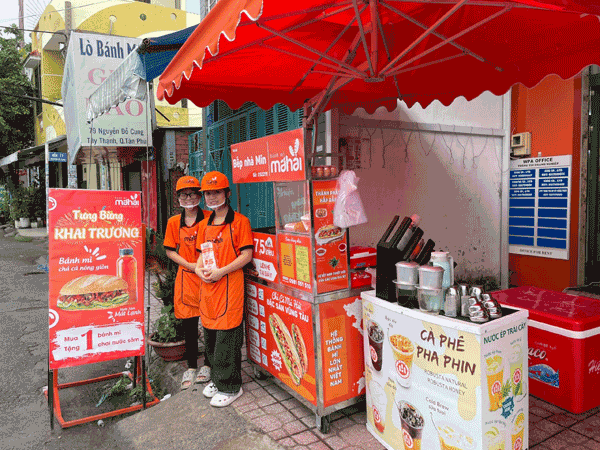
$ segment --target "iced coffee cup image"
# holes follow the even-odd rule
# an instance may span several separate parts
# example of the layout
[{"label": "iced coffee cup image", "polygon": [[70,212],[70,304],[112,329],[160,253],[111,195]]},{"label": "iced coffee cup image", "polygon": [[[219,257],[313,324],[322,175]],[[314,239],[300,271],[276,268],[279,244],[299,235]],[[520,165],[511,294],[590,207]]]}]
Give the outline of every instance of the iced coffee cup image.
[{"label": "iced coffee cup image", "polygon": [[524,443],[524,436],[525,416],[523,412],[519,412],[515,418],[512,428],[511,433],[511,450],[522,450]]},{"label": "iced coffee cup image", "polygon": [[383,344],[384,336],[384,329],[376,322],[371,319],[368,323],[367,329],[369,341],[369,349],[371,360],[372,366],[375,370],[379,372],[382,367]]},{"label": "iced coffee cup image", "polygon": [[503,368],[503,359],[499,354],[491,357],[486,358],[486,370],[489,401],[490,404],[489,411],[495,411],[501,407],[503,398],[502,393],[504,369]]},{"label": "iced coffee cup image", "polygon": [[440,450],[475,450],[475,442],[472,436],[455,425],[442,421],[436,421],[437,428],[440,444]]},{"label": "iced coffee cup image", "polygon": [[497,425],[487,427],[484,436],[484,450],[505,450],[505,431],[504,427]]},{"label": "iced coffee cup image", "polygon": [[413,357],[414,355],[415,347],[410,339],[398,334],[388,336],[394,357],[394,366],[392,370],[398,383],[402,386],[406,388],[410,387],[411,379]]},{"label": "iced coffee cup image", "polygon": [[425,424],[423,416],[417,408],[411,404],[405,401],[400,401],[397,405],[401,422],[402,438],[405,450],[420,450],[423,430]]},{"label": "iced coffee cup image", "polygon": [[377,431],[383,434],[385,429],[387,405],[388,399],[383,387],[375,381],[371,380],[369,384],[369,390],[371,401],[371,409],[373,417],[373,423]]}]

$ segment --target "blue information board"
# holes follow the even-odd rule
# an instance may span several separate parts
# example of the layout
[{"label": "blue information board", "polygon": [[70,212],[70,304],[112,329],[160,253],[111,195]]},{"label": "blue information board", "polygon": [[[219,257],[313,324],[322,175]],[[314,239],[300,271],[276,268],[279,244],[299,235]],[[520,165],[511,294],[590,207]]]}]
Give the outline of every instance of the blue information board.
[{"label": "blue information board", "polygon": [[530,158],[511,161],[509,203],[509,252],[520,254],[559,259],[568,259],[569,245],[570,205],[572,169],[572,156],[558,156],[556,157],[546,157]]}]

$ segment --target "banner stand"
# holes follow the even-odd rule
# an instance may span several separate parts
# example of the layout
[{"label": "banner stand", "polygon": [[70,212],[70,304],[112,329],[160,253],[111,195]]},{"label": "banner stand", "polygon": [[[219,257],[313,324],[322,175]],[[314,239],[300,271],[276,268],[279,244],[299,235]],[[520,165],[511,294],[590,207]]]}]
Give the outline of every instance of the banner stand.
[{"label": "banner stand", "polygon": [[[123,376],[126,372],[120,372],[91,379],[58,384],[58,369],[49,370],[49,383],[51,379],[51,393],[48,388],[44,390],[44,394],[48,402],[50,413],[50,423],[52,430],[55,416],[62,429],[69,427],[99,420],[144,409],[149,406],[153,406],[161,401],[157,398],[148,403],[144,400],[146,391],[153,396],[152,390],[149,381],[146,376],[143,358],[136,356],[135,358],[134,375],[130,371],[128,374],[135,386],[138,381],[140,381],[145,388],[143,391],[143,402],[141,404],[99,414],[69,421],[65,421],[62,416],[59,395],[59,390],[67,388],[80,386],[93,383],[102,382],[110,379],[119,378]],[[138,379],[138,373],[141,374],[141,380]]]}]

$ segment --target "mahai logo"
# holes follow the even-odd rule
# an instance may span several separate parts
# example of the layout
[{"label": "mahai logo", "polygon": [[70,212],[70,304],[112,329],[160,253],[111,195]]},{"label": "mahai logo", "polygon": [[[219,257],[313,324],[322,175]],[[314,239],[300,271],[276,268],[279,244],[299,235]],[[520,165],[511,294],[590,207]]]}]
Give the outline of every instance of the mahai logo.
[{"label": "mahai logo", "polygon": [[118,206],[139,206],[140,204],[140,198],[139,194],[135,193],[137,194],[133,194],[128,198],[116,198],[115,201],[115,205]]},{"label": "mahai logo", "polygon": [[282,158],[278,159],[273,159],[270,163],[270,167],[271,173],[276,173],[297,172],[303,170],[303,162],[302,157],[298,155],[300,147],[300,142],[298,138],[295,139],[294,147],[289,146],[289,154],[285,153]]},{"label": "mahai logo", "polygon": [[48,211],[53,211],[57,206],[57,202],[53,197],[49,197],[48,200]]}]

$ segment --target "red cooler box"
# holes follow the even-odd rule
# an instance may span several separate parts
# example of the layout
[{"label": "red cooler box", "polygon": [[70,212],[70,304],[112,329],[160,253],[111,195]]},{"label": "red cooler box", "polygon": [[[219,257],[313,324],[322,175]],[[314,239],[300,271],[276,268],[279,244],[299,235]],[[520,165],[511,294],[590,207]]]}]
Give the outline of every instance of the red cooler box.
[{"label": "red cooler box", "polygon": [[600,405],[600,390],[596,389],[600,381],[600,300],[532,287],[519,287],[491,293],[501,304],[529,310],[528,328],[529,382],[531,394],[576,414],[582,413]]}]

